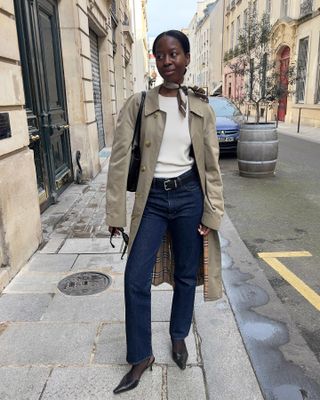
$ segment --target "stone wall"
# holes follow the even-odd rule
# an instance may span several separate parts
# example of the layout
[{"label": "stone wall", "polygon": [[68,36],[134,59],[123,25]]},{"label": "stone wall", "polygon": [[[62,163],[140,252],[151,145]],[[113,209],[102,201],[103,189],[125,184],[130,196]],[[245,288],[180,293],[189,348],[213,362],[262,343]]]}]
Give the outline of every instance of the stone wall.
[{"label": "stone wall", "polygon": [[10,124],[11,136],[0,140],[0,266],[0,291],[38,247],[41,240],[41,229],[39,205],[33,154],[28,147],[29,141],[26,114],[24,108],[24,95],[19,50],[13,4],[13,0],[2,0],[0,7],[0,80],[1,84],[0,99],[0,113],[8,113]]}]

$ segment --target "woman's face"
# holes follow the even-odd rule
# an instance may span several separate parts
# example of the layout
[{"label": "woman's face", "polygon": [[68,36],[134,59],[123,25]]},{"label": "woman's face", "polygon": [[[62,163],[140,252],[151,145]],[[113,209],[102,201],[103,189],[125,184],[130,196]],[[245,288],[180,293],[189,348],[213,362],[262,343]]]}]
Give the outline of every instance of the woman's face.
[{"label": "woman's face", "polygon": [[158,42],[156,46],[155,56],[156,60],[156,64],[161,77],[165,80],[169,82],[181,84],[183,82],[185,70],[190,61],[190,53],[185,53],[179,41],[173,37],[169,36],[163,36]]}]

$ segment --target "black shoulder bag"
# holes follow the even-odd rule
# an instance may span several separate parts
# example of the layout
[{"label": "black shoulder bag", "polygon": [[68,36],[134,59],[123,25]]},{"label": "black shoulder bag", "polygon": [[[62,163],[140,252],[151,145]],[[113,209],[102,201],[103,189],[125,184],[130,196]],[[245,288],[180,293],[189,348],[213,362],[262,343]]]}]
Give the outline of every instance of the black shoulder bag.
[{"label": "black shoulder bag", "polygon": [[144,90],[141,95],[141,100],[136,122],[133,136],[131,154],[127,183],[127,191],[134,192],[136,191],[139,176],[141,160],[140,144],[140,140],[141,120],[143,107],[146,95]]}]

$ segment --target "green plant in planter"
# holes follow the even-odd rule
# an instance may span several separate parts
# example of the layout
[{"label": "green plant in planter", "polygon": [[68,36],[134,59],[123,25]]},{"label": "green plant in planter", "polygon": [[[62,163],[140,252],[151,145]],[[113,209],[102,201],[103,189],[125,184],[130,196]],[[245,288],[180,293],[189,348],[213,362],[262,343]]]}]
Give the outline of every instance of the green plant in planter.
[{"label": "green plant in planter", "polygon": [[[245,101],[254,106],[256,113],[256,123],[259,123],[261,115],[261,104],[265,105],[269,103],[273,103],[278,102],[281,97],[287,95],[295,80],[295,69],[291,64],[285,72],[281,72],[277,61],[271,58],[271,39],[272,27],[269,20],[269,17],[265,12],[259,21],[256,10],[252,1],[249,1],[247,11],[247,21],[240,33],[238,40],[238,45],[233,55],[238,57],[227,64],[233,73],[237,76],[243,77],[244,81],[244,89],[243,94]],[[283,81],[288,81],[287,85],[282,84]]]}]

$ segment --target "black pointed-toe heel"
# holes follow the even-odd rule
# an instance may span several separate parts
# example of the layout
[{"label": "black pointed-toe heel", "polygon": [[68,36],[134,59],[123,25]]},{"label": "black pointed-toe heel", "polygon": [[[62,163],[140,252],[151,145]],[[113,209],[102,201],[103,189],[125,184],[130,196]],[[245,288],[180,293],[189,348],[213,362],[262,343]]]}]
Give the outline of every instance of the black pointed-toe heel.
[{"label": "black pointed-toe heel", "polygon": [[179,353],[177,352],[172,352],[172,357],[174,361],[182,371],[183,370],[186,368],[186,365],[188,357],[188,353],[186,352]]},{"label": "black pointed-toe heel", "polygon": [[178,366],[181,370],[184,370],[186,367],[188,356],[187,348],[186,347],[184,342],[184,350],[180,351],[182,352],[177,352],[173,350],[172,351],[172,356],[173,360]]},{"label": "black pointed-toe heel", "polygon": [[113,391],[114,394],[119,394],[123,392],[131,390],[137,387],[140,381],[142,374],[149,368],[152,372],[152,367],[155,360],[155,356],[151,356],[147,364],[143,370],[141,371],[140,376],[136,379],[134,379],[132,374],[133,368],[136,366],[132,366],[131,370],[123,377],[119,384]]}]

